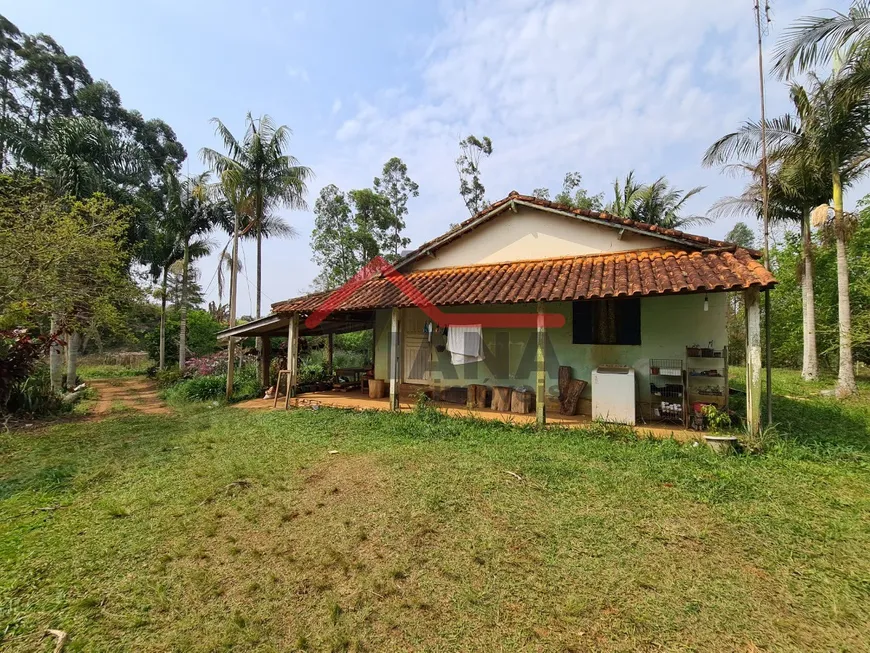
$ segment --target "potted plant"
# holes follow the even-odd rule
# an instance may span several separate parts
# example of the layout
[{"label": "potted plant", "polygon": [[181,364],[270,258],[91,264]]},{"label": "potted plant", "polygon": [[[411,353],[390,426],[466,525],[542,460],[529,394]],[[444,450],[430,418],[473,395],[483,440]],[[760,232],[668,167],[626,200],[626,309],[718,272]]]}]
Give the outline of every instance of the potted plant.
[{"label": "potted plant", "polygon": [[707,404],[702,407],[702,412],[706,426],[710,429],[711,434],[703,437],[710,448],[717,453],[726,454],[733,452],[736,448],[737,440],[736,436],[726,435],[727,431],[731,426],[731,418],[727,411],[719,409],[716,405],[711,404]]}]

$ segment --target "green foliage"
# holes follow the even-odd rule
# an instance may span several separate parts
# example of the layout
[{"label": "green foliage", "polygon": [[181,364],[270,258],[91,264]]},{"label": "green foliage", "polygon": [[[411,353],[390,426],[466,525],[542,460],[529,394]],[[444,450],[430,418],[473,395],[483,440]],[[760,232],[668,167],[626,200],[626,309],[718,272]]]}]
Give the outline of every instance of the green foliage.
[{"label": "green foliage", "polygon": [[53,311],[66,316],[68,324],[118,327],[123,323],[118,307],[137,296],[139,291],[126,272],[129,258],[124,246],[130,211],[98,194],[81,201],[70,198],[56,199],[43,182],[18,175],[0,175],[0,325],[33,324]]},{"label": "green foliage", "polygon": [[156,371],[155,376],[157,386],[161,389],[166,389],[184,380],[185,376],[183,371],[173,366],[165,369]]},{"label": "green foliage", "polygon": [[42,417],[67,411],[72,405],[62,403],[58,395],[52,391],[48,364],[38,364],[27,378],[11,387],[4,407],[0,407],[0,413],[17,414],[23,414],[34,417]]},{"label": "green foliage", "polygon": [[706,423],[709,429],[715,433],[726,431],[731,427],[731,419],[727,412],[716,407],[716,405],[708,404],[703,407],[702,412]]},{"label": "green foliage", "polygon": [[[163,396],[168,402],[184,402],[223,401],[225,396],[227,379],[226,374],[216,374],[204,376],[195,376],[191,378],[182,378],[173,383],[164,386]],[[234,389],[232,401],[241,401],[254,398],[262,395],[262,388],[257,378],[256,365],[249,365],[239,368],[234,377]],[[167,373],[167,382],[169,377]]]},{"label": "green foliage", "polygon": [[633,170],[627,174],[622,185],[618,178],[614,181],[614,198],[605,208],[610,212],[619,216],[667,228],[682,229],[690,226],[711,223],[710,219],[700,215],[684,216],[685,202],[702,191],[704,187],[697,187],[684,191],[672,187],[666,177],[662,176],[649,184],[643,184],[636,181]]},{"label": "green foliage", "polygon": [[485,188],[480,179],[480,158],[491,156],[493,149],[491,138],[484,136],[481,140],[472,134],[459,142],[460,154],[455,163],[460,180],[460,194],[472,217],[488,206],[485,197]]},{"label": "green foliage", "polygon": [[410,243],[410,239],[401,235],[406,226],[405,219],[408,213],[407,204],[409,197],[419,197],[419,185],[409,178],[407,166],[399,157],[393,157],[385,163],[381,177],[375,177],[373,184],[374,190],[386,198],[389,204],[392,215],[392,231],[384,235],[383,252],[392,260],[397,260],[401,249],[405,247]]},{"label": "green foliage", "polygon": [[[195,356],[203,356],[217,351],[218,347],[216,334],[223,328],[208,311],[197,309],[188,311],[187,318],[187,349]],[[167,315],[166,328],[166,353],[167,363],[174,363],[178,361],[178,350],[180,335],[180,317],[178,312],[172,312]],[[159,357],[159,324],[152,327],[144,336],[144,346],[151,360],[157,361]]]},{"label": "green foliage", "polygon": [[751,249],[755,247],[755,235],[751,228],[742,221],[736,223],[732,229],[726,234],[725,239],[728,242],[734,243],[742,247]]}]

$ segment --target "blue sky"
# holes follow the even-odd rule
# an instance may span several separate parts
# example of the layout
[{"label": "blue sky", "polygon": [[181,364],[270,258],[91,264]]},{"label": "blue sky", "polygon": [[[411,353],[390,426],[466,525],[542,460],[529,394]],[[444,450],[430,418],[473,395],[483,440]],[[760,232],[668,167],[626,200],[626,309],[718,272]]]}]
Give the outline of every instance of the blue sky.
[{"label": "blue sky", "polygon": [[[677,187],[707,186],[688,208],[703,214],[718,197],[739,193],[743,182],[700,167],[700,160],[708,144],[758,113],[756,53],[751,0],[658,0],[651,2],[616,0],[321,1],[223,2],[193,0],[120,2],[37,0],[1,3],[2,13],[26,32],[46,32],[84,61],[94,77],[108,80],[120,93],[125,106],[169,122],[188,151],[190,173],[202,170],[197,151],[203,146],[219,147],[208,119],[216,115],[240,136],[246,112],[265,113],[293,129],[292,153],[317,174],[307,197],[311,207],[321,187],[333,182],[344,190],[368,186],[390,156],[403,157],[422,194],[409,202],[408,234],[414,246],[439,234],[468,215],[459,195],[454,161],[459,140],[469,133],[491,136],[495,154],[483,163],[483,180],[490,200],[544,186],[557,190],[566,171],[579,171],[588,190],[610,196],[614,178],[634,169],[644,182],[665,174]],[[308,247],[314,216],[308,211],[285,215],[300,233],[298,239],[269,241],[264,249],[264,305],[306,292],[317,272]],[[849,7],[847,0],[772,0],[774,21],[765,43],[771,49],[783,28],[799,15]],[[239,314],[252,314],[254,247],[247,245],[243,262],[248,264],[240,284]],[[780,83],[768,79],[768,113],[774,116],[788,109],[787,93]],[[210,299],[216,299],[215,255],[197,262]],[[696,231],[721,238],[735,222],[725,219]],[[847,195],[847,209],[869,188],[863,184]]]}]

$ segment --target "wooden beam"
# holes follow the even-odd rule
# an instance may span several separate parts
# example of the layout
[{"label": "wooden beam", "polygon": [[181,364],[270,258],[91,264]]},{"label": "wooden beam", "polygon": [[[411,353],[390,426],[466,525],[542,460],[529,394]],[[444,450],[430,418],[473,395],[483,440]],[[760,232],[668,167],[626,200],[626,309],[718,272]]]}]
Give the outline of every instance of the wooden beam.
[{"label": "wooden beam", "polygon": [[762,395],[761,380],[761,340],[760,317],[760,292],[756,287],[744,291],[746,332],[746,401],[747,429],[752,434],[759,434],[761,429],[761,399]]},{"label": "wooden beam", "polygon": [[391,341],[389,370],[390,392],[390,408],[393,410],[399,410],[399,395],[401,375],[400,374],[400,349],[401,345],[400,330],[401,325],[399,308],[392,308],[391,315]]},{"label": "wooden beam", "polygon": [[333,363],[334,341],[334,337],[332,333],[327,334],[326,359],[326,365],[327,371],[331,378],[333,374]]},{"label": "wooden beam", "polygon": [[546,375],[545,358],[546,328],[544,324],[544,302],[538,300],[537,305],[537,331],[536,372],[536,421],[539,426],[545,425],[546,421]]},{"label": "wooden beam", "polygon": [[271,338],[268,336],[261,336],[261,343],[262,347],[260,353],[260,377],[261,383],[264,388],[270,387],[271,383],[271,376],[270,372],[271,360]]},{"label": "wooden beam", "polygon": [[290,318],[288,332],[287,361],[287,383],[285,399],[285,410],[289,408],[289,404],[291,396],[296,397],[297,373],[298,345],[299,333],[299,318],[298,313],[293,313]]}]

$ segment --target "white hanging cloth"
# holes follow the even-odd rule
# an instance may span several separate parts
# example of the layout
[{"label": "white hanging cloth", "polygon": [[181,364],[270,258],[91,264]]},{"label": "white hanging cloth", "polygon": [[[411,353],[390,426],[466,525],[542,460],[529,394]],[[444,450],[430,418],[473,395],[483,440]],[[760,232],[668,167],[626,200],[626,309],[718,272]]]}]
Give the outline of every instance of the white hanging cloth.
[{"label": "white hanging cloth", "polygon": [[453,365],[458,365],[481,361],[484,359],[482,329],[480,325],[472,325],[454,326],[450,325],[448,329],[447,349],[451,354],[451,361]]}]

